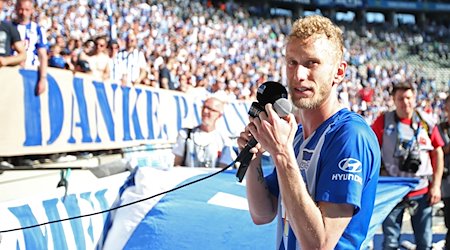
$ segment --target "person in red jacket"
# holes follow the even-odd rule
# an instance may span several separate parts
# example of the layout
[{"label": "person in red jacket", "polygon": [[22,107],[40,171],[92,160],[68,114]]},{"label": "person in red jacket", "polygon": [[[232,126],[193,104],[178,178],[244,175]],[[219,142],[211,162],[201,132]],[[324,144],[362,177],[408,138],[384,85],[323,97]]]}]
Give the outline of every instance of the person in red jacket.
[{"label": "person in red jacket", "polygon": [[430,115],[416,108],[416,93],[412,85],[407,83],[399,83],[393,87],[392,95],[395,106],[395,110],[383,113],[376,119],[372,126],[380,144],[382,156],[382,174],[391,176],[419,178],[419,184],[392,210],[383,223],[383,230],[384,236],[383,249],[398,249],[404,210],[408,208],[411,214],[411,221],[414,232],[417,249],[432,249],[432,206],[441,200],[441,182],[443,170],[443,154],[442,147],[444,143],[436,125]]}]

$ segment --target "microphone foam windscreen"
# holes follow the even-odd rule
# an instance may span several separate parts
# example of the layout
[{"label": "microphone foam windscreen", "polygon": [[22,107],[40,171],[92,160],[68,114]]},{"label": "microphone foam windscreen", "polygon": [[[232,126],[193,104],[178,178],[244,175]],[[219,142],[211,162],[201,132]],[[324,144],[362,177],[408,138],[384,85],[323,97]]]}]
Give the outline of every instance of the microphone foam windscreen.
[{"label": "microphone foam windscreen", "polygon": [[280,83],[271,81],[267,81],[260,86],[259,87],[257,91],[257,99],[259,103],[263,106],[264,106],[269,103],[274,104],[278,99],[283,98],[287,98],[288,94],[286,88]]},{"label": "microphone foam windscreen", "polygon": [[288,99],[284,98],[279,98],[273,105],[273,107],[276,112],[280,117],[284,117],[291,113],[292,109],[292,105]]}]

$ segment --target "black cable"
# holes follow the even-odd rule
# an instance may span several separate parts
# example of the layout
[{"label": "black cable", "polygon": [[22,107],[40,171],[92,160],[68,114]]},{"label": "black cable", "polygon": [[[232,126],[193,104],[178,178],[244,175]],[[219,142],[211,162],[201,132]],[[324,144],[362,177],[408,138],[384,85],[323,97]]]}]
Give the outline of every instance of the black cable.
[{"label": "black cable", "polygon": [[104,213],[109,212],[128,206],[148,200],[154,198],[158,196],[172,192],[185,187],[207,179],[219,174],[223,172],[228,169],[236,163],[234,160],[233,162],[221,170],[201,178],[184,184],[180,186],[171,189],[139,200],[128,203],[112,208],[93,213],[76,216],[63,219],[56,220],[24,227],[17,228],[5,230],[0,231],[0,233],[4,233],[22,230],[33,228],[41,226],[60,222],[87,217]]}]

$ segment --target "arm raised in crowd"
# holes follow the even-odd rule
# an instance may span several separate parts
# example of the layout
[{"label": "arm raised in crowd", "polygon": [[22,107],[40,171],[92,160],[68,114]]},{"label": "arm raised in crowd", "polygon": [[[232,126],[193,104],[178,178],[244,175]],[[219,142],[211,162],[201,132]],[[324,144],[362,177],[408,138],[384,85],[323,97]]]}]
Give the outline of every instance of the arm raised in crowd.
[{"label": "arm raised in crowd", "polygon": [[0,57],[0,67],[7,66],[15,66],[20,64],[26,60],[26,52],[22,41],[17,41],[12,44],[12,48],[18,53],[15,54],[10,56]]}]

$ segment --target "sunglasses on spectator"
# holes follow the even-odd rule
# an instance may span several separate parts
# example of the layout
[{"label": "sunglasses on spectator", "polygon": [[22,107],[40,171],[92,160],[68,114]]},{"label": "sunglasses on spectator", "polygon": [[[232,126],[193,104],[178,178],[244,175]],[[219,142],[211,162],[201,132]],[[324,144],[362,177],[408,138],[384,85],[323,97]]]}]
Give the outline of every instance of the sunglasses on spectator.
[{"label": "sunglasses on spectator", "polygon": [[204,105],[203,108],[204,109],[206,109],[212,112],[216,112],[220,113],[220,111],[209,106]]}]

